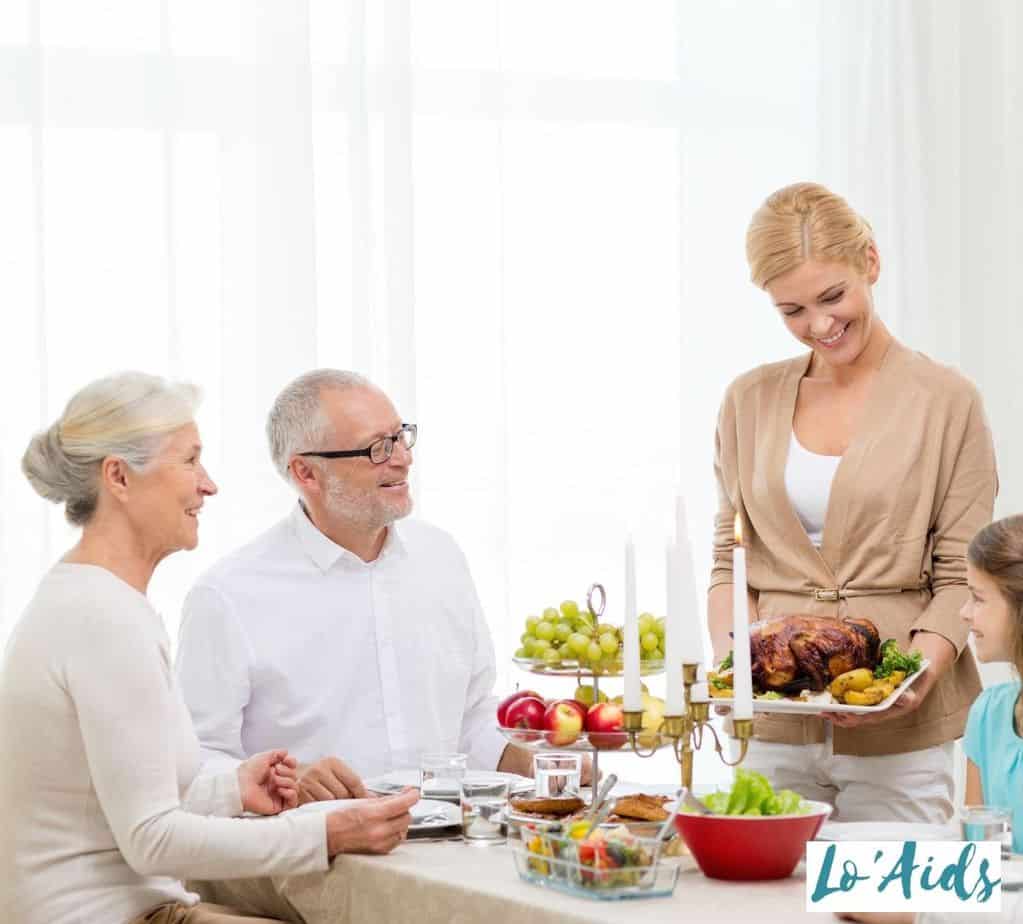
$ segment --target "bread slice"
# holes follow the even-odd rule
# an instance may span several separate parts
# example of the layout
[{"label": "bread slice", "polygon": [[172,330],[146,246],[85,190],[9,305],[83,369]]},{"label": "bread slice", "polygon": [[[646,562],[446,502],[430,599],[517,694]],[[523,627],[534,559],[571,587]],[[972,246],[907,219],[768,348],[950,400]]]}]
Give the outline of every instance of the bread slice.
[{"label": "bread slice", "polygon": [[559,816],[568,815],[584,807],[583,800],[576,796],[559,797],[537,798],[529,797],[513,798],[509,801],[513,809],[520,812],[524,812],[547,815]]},{"label": "bread slice", "polygon": [[655,822],[665,820],[669,815],[663,805],[669,800],[667,796],[654,796],[640,793],[624,797],[618,799],[613,810],[615,814],[624,818]]}]

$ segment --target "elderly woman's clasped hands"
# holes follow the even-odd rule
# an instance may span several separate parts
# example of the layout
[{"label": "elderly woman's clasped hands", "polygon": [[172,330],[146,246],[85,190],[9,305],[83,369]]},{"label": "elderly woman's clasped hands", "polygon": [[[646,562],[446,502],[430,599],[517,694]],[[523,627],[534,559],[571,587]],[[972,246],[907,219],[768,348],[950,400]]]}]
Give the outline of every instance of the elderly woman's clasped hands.
[{"label": "elderly woman's clasped hands", "polygon": [[[419,791],[413,788],[407,788],[392,796],[382,797],[354,798],[346,805],[329,813],[326,822],[328,856],[349,852],[387,854],[404,840],[412,819],[409,810],[419,800]],[[240,764],[237,770],[243,811],[266,815],[274,815],[299,805],[298,761],[285,750],[274,750],[257,754]]]}]

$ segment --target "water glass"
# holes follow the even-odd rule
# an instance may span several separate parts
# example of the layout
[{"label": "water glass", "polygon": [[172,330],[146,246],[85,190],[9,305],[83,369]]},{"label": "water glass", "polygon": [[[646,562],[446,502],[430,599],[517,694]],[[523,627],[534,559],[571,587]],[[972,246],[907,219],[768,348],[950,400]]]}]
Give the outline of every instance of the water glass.
[{"label": "water glass", "polygon": [[1011,811],[991,806],[976,805],[963,807],[960,815],[963,840],[976,841],[996,841],[1000,843],[1002,856],[1007,858],[1012,852],[1012,838]]},{"label": "water glass", "polygon": [[502,812],[508,803],[509,785],[507,780],[496,779],[488,780],[463,780],[460,789],[463,837],[468,843],[489,844],[498,844],[506,842],[506,830],[502,818]]},{"label": "water glass", "polygon": [[420,759],[420,794],[422,799],[444,799],[454,802],[459,796],[459,787],[466,773],[467,759],[466,753],[425,753]]},{"label": "water glass", "polygon": [[579,795],[581,783],[581,758],[579,754],[571,753],[552,753],[535,753],[533,761],[535,784],[535,793],[538,798]]}]

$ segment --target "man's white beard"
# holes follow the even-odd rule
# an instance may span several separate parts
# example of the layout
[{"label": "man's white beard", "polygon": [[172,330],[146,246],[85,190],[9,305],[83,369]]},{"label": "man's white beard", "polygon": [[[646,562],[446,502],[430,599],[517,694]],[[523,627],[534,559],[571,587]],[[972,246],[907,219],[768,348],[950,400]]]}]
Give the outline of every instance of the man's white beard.
[{"label": "man's white beard", "polygon": [[331,516],[367,529],[377,529],[389,526],[398,519],[406,516],[411,512],[412,506],[411,496],[407,502],[389,504],[367,492],[353,492],[348,490],[342,480],[333,474],[327,474],[325,499],[324,505]]}]

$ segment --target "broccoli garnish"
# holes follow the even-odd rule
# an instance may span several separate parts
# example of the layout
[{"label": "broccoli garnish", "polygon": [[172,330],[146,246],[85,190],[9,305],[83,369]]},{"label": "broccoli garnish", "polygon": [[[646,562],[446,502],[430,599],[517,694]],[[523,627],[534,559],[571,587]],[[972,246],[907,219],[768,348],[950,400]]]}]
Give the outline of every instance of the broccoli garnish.
[{"label": "broccoli garnish", "polygon": [[893,638],[882,643],[880,650],[880,661],[874,671],[875,678],[882,678],[890,676],[894,671],[901,670],[908,676],[920,670],[922,661],[922,652],[914,651],[907,653],[902,652]]},{"label": "broccoli garnish", "polygon": [[733,668],[733,652],[731,649],[729,652],[721,662],[718,668],[718,672],[722,672],[729,669]]}]

